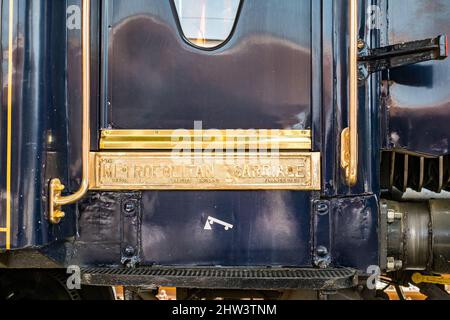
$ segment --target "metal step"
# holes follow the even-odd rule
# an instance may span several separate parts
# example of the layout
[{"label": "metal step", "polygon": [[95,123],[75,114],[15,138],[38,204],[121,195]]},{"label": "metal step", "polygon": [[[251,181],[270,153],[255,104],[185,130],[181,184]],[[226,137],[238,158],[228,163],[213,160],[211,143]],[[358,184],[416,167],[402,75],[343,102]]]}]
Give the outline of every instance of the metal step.
[{"label": "metal step", "polygon": [[211,267],[187,268],[155,267],[141,267],[139,268],[88,268],[82,269],[82,283],[88,285],[110,285],[159,287],[163,286],[183,288],[222,289],[273,290],[288,289],[335,290],[353,287],[357,284],[357,275],[356,270],[346,268],[338,269],[316,269],[272,268],[227,268]]}]

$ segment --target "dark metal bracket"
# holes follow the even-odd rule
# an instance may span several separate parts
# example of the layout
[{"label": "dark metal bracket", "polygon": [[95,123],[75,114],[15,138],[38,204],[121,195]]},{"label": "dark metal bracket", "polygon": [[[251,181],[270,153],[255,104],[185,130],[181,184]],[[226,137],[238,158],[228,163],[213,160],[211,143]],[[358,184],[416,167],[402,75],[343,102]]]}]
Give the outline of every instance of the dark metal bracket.
[{"label": "dark metal bracket", "polygon": [[359,56],[358,60],[359,76],[359,81],[364,81],[373,73],[394,68],[411,65],[427,61],[438,60],[445,60],[448,56],[448,39],[447,35],[441,35],[435,38],[402,43],[379,48],[372,49],[368,48],[367,44],[362,41],[359,42]]},{"label": "dark metal bracket", "polygon": [[329,201],[321,200],[314,202],[313,232],[313,264],[317,267],[322,268],[326,268],[330,266],[332,261],[331,250],[331,240],[330,236],[331,234],[330,211],[331,204]]}]

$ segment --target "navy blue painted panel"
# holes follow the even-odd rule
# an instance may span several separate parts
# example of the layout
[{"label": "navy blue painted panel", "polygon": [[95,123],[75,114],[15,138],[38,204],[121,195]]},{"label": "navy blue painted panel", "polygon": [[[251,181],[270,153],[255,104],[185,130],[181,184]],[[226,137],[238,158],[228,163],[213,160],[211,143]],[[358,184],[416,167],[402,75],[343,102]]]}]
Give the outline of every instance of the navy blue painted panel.
[{"label": "navy blue painted panel", "polygon": [[[341,133],[348,125],[348,113],[349,109],[348,94],[348,63],[349,59],[348,40],[348,21],[348,2],[344,0],[323,0],[323,84],[322,137],[323,141],[322,154],[323,162],[322,166],[323,184],[322,194],[327,197],[333,197],[345,195],[352,196],[370,193],[379,193],[379,177],[378,173],[380,164],[379,135],[379,80],[377,75],[373,76],[365,83],[359,87],[359,102],[358,109],[359,121],[358,125],[359,141],[358,183],[350,189],[345,181],[344,171],[340,164],[340,145]],[[367,29],[367,8],[372,5],[376,5],[379,1],[375,0],[361,0],[359,16],[360,37],[366,41],[369,46],[374,47],[379,46],[379,30]]]},{"label": "navy blue painted panel", "polygon": [[229,41],[222,47],[214,51],[195,49],[184,41],[169,1],[152,0],[144,1],[112,0],[104,2],[107,14],[104,29],[109,31],[109,37],[104,45],[109,49],[105,57],[108,61],[104,76],[108,99],[105,103],[104,126],[119,129],[163,129],[192,128],[194,121],[203,121],[203,128],[232,129],[240,128],[289,129],[311,129],[311,9],[310,0],[247,0],[243,2],[234,33]]},{"label": "navy blue painted panel", "polygon": [[[82,162],[77,160],[81,158],[81,149],[82,138],[80,125],[82,117],[82,62],[81,25],[74,24],[74,20],[70,19],[70,28],[67,28],[66,53],[66,84],[67,88],[66,93],[68,128],[67,137],[69,141],[68,146],[68,162],[69,182],[65,184],[72,190],[78,190],[81,180]],[[98,118],[100,98],[100,78],[101,42],[100,21],[101,17],[99,1],[91,1],[91,110],[90,114],[91,120],[91,151],[98,151],[99,120]],[[81,6],[82,0],[66,0],[66,5],[69,9],[66,17],[73,17],[77,12],[73,10],[81,10]]]},{"label": "navy blue painted panel", "polygon": [[[65,238],[75,235],[75,209],[65,206],[67,216],[59,226],[49,226],[45,215],[48,179],[59,176],[71,190],[76,188],[79,172],[79,101],[75,95],[79,92],[79,31],[65,32],[65,2],[19,0],[17,7],[18,34],[21,40],[15,51],[15,61],[13,129],[13,248],[41,246],[60,239],[52,256],[69,257],[85,265],[119,263],[122,238],[112,231],[121,228],[117,213],[109,216],[98,201],[90,213],[81,204],[78,224],[79,238],[74,247],[60,245]],[[143,264],[189,265],[312,266],[311,201],[319,195],[306,192],[193,192],[144,192],[142,205],[141,258]],[[150,110],[157,115],[128,117],[129,109],[117,118],[133,127],[141,121],[151,129],[159,125],[174,128],[192,125],[191,120],[208,120],[204,125],[230,128],[252,126],[256,127],[297,128],[310,127],[310,70],[317,77],[318,70],[311,70],[309,40],[310,34],[309,1],[270,2],[270,15],[275,14],[273,21],[261,24],[253,17],[254,29],[248,27],[247,33],[252,35],[248,47],[242,44],[245,32],[236,30],[236,38],[215,53],[196,51],[180,38],[168,37],[168,41],[182,49],[185,55],[200,55],[204,58],[217,58],[233,48],[242,48],[241,56],[251,49],[271,66],[282,66],[278,71],[286,76],[293,87],[284,87],[283,81],[276,83],[270,79],[266,82],[268,90],[259,92],[263,98],[273,94],[278,102],[257,104],[254,90],[252,103],[239,105],[250,107],[232,118],[234,107],[223,114],[209,110],[205,113],[182,112],[173,118],[164,107]],[[376,153],[366,146],[372,145],[376,104],[369,104],[376,99],[367,90],[361,94],[361,128],[360,182],[353,190],[343,186],[336,142],[346,119],[346,77],[345,64],[347,60],[346,39],[338,35],[345,34],[346,8],[340,1],[324,1],[324,16],[335,20],[325,19],[323,57],[324,113],[315,114],[316,130],[323,130],[323,145],[314,143],[317,150],[324,146],[324,179],[327,184],[327,196],[376,192]],[[327,225],[316,235],[324,235],[330,227],[333,236],[331,250],[336,265],[364,268],[369,264],[376,264],[378,254],[377,237],[377,197],[364,197],[360,199],[346,199],[332,202],[331,225]],[[121,5],[112,7],[117,28],[137,28],[142,23],[154,26],[153,8],[170,8],[160,2],[150,1],[117,1],[108,2]],[[234,228],[227,230],[217,224],[205,231],[206,221],[210,216],[232,224]],[[291,3],[297,18],[308,12],[301,24],[290,16],[281,23],[280,19],[287,10],[286,3]],[[291,106],[276,94],[294,89],[293,100],[300,102]],[[162,36],[176,27],[173,17],[166,16]],[[223,87],[223,93],[236,100],[233,81]],[[142,60],[130,58],[117,66],[132,68],[135,62],[139,67]],[[93,46],[93,69],[98,69],[98,46]],[[137,82],[121,81],[116,95],[128,85],[135,87]],[[247,82],[266,80],[251,72]],[[96,87],[100,81],[93,80],[93,101],[98,101]],[[136,94],[135,90],[125,90],[124,99]],[[261,51],[267,44],[281,51]],[[315,95],[320,91],[321,79],[316,79]],[[5,104],[3,96],[1,121],[4,125]],[[293,71],[303,68],[308,72],[306,77]],[[246,0],[246,4],[256,6],[262,2]],[[145,72],[131,75],[138,81]],[[208,83],[207,78],[198,78],[200,84]],[[61,43],[67,43],[68,52],[62,49]],[[233,58],[224,70],[235,64]],[[293,69],[289,59],[297,61]],[[315,61],[314,67],[320,69],[320,63]],[[225,115],[223,123],[216,122]],[[5,158],[4,143],[1,156]],[[94,26],[92,33],[99,35]],[[94,122],[94,135],[98,132]],[[2,126],[2,142],[5,134]],[[116,229],[105,228],[108,224]],[[94,114],[97,105],[93,103]],[[104,117],[115,116],[108,113]]]},{"label": "navy blue painted panel", "polygon": [[[297,192],[145,192],[143,196],[142,213],[142,264],[183,265],[217,265],[232,266],[256,265],[311,266],[310,223],[310,194]],[[207,220],[210,216],[231,224],[233,228],[228,231],[218,224],[212,224],[212,230],[204,230]]]},{"label": "navy blue painted panel", "polygon": [[379,265],[379,206],[377,196],[367,196],[358,198],[345,198],[332,201],[332,215],[333,227],[332,254],[333,264],[337,266],[353,267],[359,270],[366,271],[368,266]]},{"label": "navy blue painted panel", "polygon": [[[391,71],[389,75],[391,82],[389,91],[390,97],[388,102],[389,114],[389,131],[388,136],[390,143],[390,147],[439,156],[450,153],[450,58],[445,61],[432,61],[413,66],[401,68]],[[388,9],[389,33],[389,42],[394,43],[435,37],[441,34],[450,35],[450,2],[446,0],[423,1],[419,0],[390,0]]]},{"label": "navy blue painted panel", "polygon": [[[14,69],[12,87],[13,92],[11,120],[11,198],[9,202],[11,207],[11,249],[41,246],[57,239],[75,235],[75,215],[69,206],[67,209],[67,219],[57,226],[50,226],[46,217],[47,185],[50,177],[60,177],[67,182],[67,148],[68,140],[67,127],[65,51],[66,36],[65,1],[14,1],[13,62]],[[5,177],[7,148],[6,123],[7,112],[6,93],[6,82],[3,82],[2,109],[1,117],[2,127],[2,177]],[[8,43],[9,1],[3,1],[2,46],[6,49]],[[3,55],[2,68],[5,77],[8,68],[7,55]],[[2,181],[1,189],[2,199],[6,199],[6,182]],[[2,201],[2,214],[6,211],[6,201]]]},{"label": "navy blue painted panel", "polygon": [[0,232],[0,247],[4,248],[6,245],[6,233],[2,232]]},{"label": "navy blue painted panel", "polygon": [[[244,1],[234,34],[230,41],[215,51],[205,51],[193,48],[182,39],[169,1],[105,1],[105,31],[110,30],[104,46],[109,49],[103,75],[107,98],[103,115],[104,125],[110,128],[192,128],[194,120],[202,120],[204,128],[267,128],[302,129],[311,128],[311,16],[310,1]],[[283,265],[310,266],[310,194],[298,192],[269,192],[144,192],[142,236],[143,263],[213,265]],[[236,225],[233,230],[225,231],[216,225],[211,232],[203,229],[209,215]]]}]

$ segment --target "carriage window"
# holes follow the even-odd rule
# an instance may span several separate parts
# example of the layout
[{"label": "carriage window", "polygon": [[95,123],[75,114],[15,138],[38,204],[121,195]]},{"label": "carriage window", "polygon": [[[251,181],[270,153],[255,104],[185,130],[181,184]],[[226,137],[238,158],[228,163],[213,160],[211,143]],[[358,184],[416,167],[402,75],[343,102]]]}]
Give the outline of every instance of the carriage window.
[{"label": "carriage window", "polygon": [[217,46],[224,42],[229,36],[233,28],[239,7],[240,0],[174,0],[182,29],[185,37],[194,45],[206,48],[212,48]]}]

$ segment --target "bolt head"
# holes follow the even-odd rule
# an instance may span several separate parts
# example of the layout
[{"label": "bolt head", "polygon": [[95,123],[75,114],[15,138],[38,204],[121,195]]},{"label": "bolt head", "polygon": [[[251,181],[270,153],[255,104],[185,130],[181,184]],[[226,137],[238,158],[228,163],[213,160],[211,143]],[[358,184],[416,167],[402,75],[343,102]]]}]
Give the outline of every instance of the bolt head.
[{"label": "bolt head", "polygon": [[401,270],[403,267],[403,262],[400,260],[396,260],[394,264],[395,264],[395,270]]},{"label": "bolt head", "polygon": [[387,271],[389,272],[401,270],[403,267],[403,262],[400,260],[395,260],[395,258],[393,257],[388,257],[387,260]]},{"label": "bolt head", "polygon": [[327,256],[328,254],[328,250],[327,248],[323,246],[319,246],[316,251],[318,256],[323,257]]},{"label": "bolt head", "polygon": [[132,257],[135,253],[135,248],[131,246],[126,246],[128,247],[125,247],[124,251],[124,255],[127,257]]},{"label": "bolt head", "polygon": [[136,211],[136,205],[135,201],[127,201],[123,206],[123,210],[127,216],[133,216]]},{"label": "bolt head", "polygon": [[395,258],[391,257],[388,257],[387,260],[387,271],[395,271]]},{"label": "bolt head", "polygon": [[322,202],[317,205],[317,211],[319,214],[320,215],[324,215],[328,213],[329,209],[329,205],[326,203]]},{"label": "bolt head", "polygon": [[395,211],[393,210],[388,210],[387,215],[388,224],[389,223],[393,223],[395,220]]},{"label": "bolt head", "polygon": [[397,220],[402,220],[403,218],[403,214],[401,212],[397,212],[394,210],[388,210],[387,215],[387,219],[389,224],[393,223]]}]

